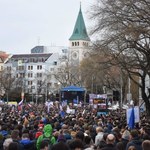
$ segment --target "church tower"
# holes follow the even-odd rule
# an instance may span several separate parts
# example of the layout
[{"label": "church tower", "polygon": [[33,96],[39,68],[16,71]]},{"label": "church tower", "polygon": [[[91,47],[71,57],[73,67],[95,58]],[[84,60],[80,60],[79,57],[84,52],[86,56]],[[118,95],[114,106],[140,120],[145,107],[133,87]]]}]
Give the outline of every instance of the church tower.
[{"label": "church tower", "polygon": [[78,15],[74,28],[73,32],[70,38],[69,39],[69,51],[70,51],[69,55],[70,61],[72,65],[79,66],[80,62],[86,57],[87,53],[89,50],[90,39],[87,33],[87,32],[83,16],[82,14],[81,5],[80,6],[80,7]]}]

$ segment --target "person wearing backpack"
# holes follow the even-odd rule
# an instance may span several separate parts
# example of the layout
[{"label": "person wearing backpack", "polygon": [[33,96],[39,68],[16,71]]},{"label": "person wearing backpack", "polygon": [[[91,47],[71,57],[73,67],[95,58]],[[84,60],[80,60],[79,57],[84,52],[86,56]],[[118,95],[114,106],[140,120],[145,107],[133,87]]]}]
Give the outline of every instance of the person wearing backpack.
[{"label": "person wearing backpack", "polygon": [[56,139],[55,138],[52,134],[53,129],[51,125],[49,124],[48,124],[44,126],[44,132],[43,130],[44,133],[38,137],[36,144],[37,150],[40,150],[40,146],[42,141],[48,141],[49,145],[50,148],[53,144],[57,143],[56,142]]}]

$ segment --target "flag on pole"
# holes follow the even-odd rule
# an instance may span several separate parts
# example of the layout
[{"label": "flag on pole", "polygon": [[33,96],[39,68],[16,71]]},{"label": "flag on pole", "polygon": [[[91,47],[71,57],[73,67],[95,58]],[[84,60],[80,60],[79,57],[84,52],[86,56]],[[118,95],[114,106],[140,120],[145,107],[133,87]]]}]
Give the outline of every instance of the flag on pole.
[{"label": "flag on pole", "polygon": [[22,99],[18,104],[18,105],[22,105],[24,100]]},{"label": "flag on pole", "polygon": [[66,113],[68,113],[69,114],[71,110],[69,107],[69,105],[67,105],[67,108]]},{"label": "flag on pole", "polygon": [[50,112],[50,108],[54,108],[53,102],[49,101],[48,100],[45,104],[45,105],[47,108],[47,112],[49,113]]},{"label": "flag on pole", "polygon": [[131,113],[129,119],[129,124],[128,125],[130,129],[134,129],[135,121],[134,107],[132,107]]},{"label": "flag on pole", "polygon": [[32,106],[31,104],[27,104],[30,109]]},{"label": "flag on pole", "polygon": [[82,113],[82,117],[85,113],[85,108]]},{"label": "flag on pole", "polygon": [[67,100],[63,100],[61,104],[63,106],[61,107],[67,106]]},{"label": "flag on pole", "polygon": [[64,110],[63,109],[61,103],[59,106],[60,111]]},{"label": "flag on pole", "polygon": [[23,100],[24,102],[23,98],[18,104],[18,111],[21,111],[22,110]]}]

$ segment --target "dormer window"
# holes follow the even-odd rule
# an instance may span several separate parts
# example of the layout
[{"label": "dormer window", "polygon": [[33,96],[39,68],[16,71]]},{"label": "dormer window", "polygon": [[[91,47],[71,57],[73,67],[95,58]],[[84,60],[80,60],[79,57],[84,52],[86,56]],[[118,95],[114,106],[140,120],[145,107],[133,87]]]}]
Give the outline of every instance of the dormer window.
[{"label": "dormer window", "polygon": [[57,65],[57,61],[54,61],[54,65]]}]

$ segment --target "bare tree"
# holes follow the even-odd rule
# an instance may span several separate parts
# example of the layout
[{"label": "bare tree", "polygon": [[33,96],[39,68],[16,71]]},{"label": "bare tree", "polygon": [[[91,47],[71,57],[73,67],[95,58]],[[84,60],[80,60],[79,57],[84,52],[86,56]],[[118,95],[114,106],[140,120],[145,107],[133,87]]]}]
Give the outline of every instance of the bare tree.
[{"label": "bare tree", "polygon": [[9,100],[9,94],[14,87],[15,79],[16,79],[13,72],[12,72],[11,68],[7,69],[4,69],[1,73],[0,78],[1,88],[4,90],[7,97],[7,103]]},{"label": "bare tree", "polygon": [[122,89],[122,97],[123,101],[125,99],[126,83],[126,78],[127,76],[118,66],[112,65],[110,59],[111,57],[106,50],[102,49],[103,50],[99,50],[100,48],[98,47],[98,51],[96,50],[97,48],[95,47],[94,49],[95,51],[91,53],[90,57],[86,59],[84,59],[81,65],[81,73],[85,83],[84,83],[89,92],[100,93],[104,93],[105,91],[103,89],[105,85],[106,90],[107,88],[107,92],[108,92],[114,90],[120,91],[120,94]]},{"label": "bare tree", "polygon": [[[97,0],[96,4],[92,6],[91,12],[91,18],[95,21],[95,25],[92,31],[93,35],[97,35],[99,41],[99,47],[104,47],[109,49],[109,54],[111,54],[111,62],[112,64],[120,66],[121,69],[126,71],[128,75],[133,82],[138,85],[141,90],[142,95],[142,99],[143,99],[146,105],[146,112],[150,117],[150,87],[148,87],[148,91],[144,90],[146,89],[145,79],[146,77],[150,78],[150,10],[150,0],[125,0],[127,1],[121,0]],[[140,82],[136,79],[139,78]]]},{"label": "bare tree", "polygon": [[72,66],[68,60],[66,60],[61,66],[59,71],[57,71],[53,74],[55,79],[62,85],[62,87],[70,86],[71,85],[82,86],[82,81],[80,77],[80,70],[78,66]]}]

